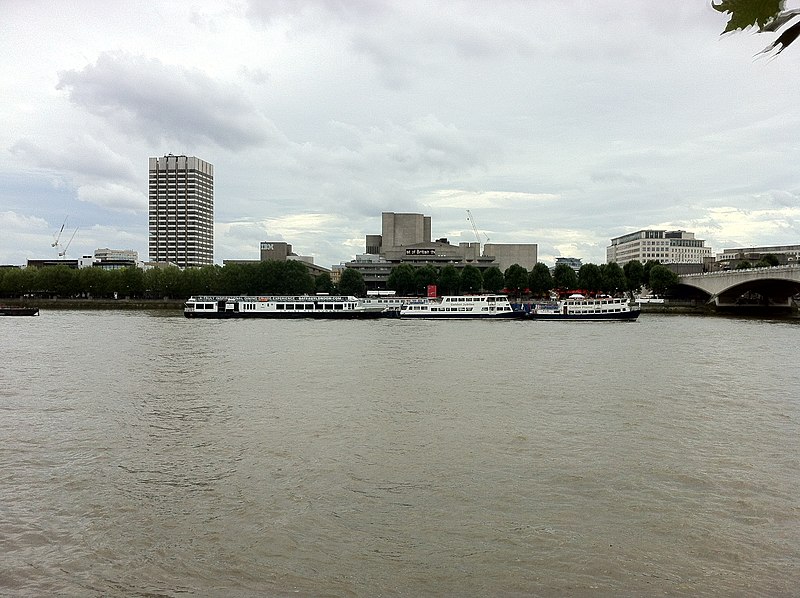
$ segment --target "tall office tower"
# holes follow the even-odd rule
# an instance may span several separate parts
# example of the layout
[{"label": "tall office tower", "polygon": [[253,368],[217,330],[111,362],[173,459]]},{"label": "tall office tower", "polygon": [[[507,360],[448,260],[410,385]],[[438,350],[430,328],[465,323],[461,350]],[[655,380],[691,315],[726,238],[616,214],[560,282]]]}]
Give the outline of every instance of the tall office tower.
[{"label": "tall office tower", "polygon": [[169,154],[163,157],[149,159],[149,261],[174,263],[180,267],[193,267],[213,264],[214,231],[213,204],[213,165],[195,157]]}]

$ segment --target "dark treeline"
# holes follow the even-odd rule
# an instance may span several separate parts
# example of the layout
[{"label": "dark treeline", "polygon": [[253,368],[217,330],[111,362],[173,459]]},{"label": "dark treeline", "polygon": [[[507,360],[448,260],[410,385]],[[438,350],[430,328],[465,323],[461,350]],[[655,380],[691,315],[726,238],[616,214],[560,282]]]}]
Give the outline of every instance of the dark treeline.
[{"label": "dark treeline", "polygon": [[[134,267],[115,270],[107,270],[93,267],[75,270],[64,266],[36,268],[0,268],[0,297],[63,297],[154,299],[180,299],[195,295],[244,295],[277,294],[295,295],[319,292],[363,296],[367,290],[361,273],[353,269],[345,269],[338,286],[334,286],[328,273],[313,278],[302,263],[293,261],[266,261],[253,264],[216,265],[182,270],[176,267],[150,269],[146,271]],[[516,264],[502,272],[494,266],[482,272],[470,264],[459,270],[450,265],[439,268],[430,265],[416,267],[403,263],[392,270],[387,286],[402,296],[426,295],[428,285],[436,284],[439,294],[450,294],[506,291],[512,295],[546,296],[553,289],[576,289],[613,294],[639,290],[643,285],[661,294],[677,282],[677,276],[658,262],[650,261],[644,264],[634,260],[621,268],[615,263],[598,265],[585,263],[578,272],[563,264],[556,267],[552,273],[545,264],[539,263],[530,271]]]},{"label": "dark treeline", "polygon": [[93,267],[75,270],[64,266],[19,269],[15,268],[0,269],[0,296],[17,297],[26,295],[44,297],[63,297],[113,298],[150,299],[180,299],[195,295],[295,294],[318,292],[331,292],[330,277],[326,274],[314,279],[302,263],[291,261],[282,262],[269,261],[253,264],[213,265],[182,270],[176,267],[145,269],[133,267],[116,270],[109,270]]},{"label": "dark treeline", "polygon": [[598,265],[584,264],[577,273],[567,265],[561,263],[552,272],[544,263],[537,263],[530,272],[516,263],[502,272],[495,266],[482,271],[469,264],[459,271],[452,264],[438,269],[430,265],[415,267],[409,264],[401,264],[392,270],[387,283],[388,288],[403,296],[425,294],[428,285],[436,283],[439,294],[474,293],[482,291],[493,292],[504,291],[514,296],[546,297],[552,290],[581,290],[593,293],[616,294],[639,291],[644,285],[660,295],[677,282],[677,275],[656,261],[649,261],[643,264],[638,261],[631,261],[622,268],[616,263]]}]

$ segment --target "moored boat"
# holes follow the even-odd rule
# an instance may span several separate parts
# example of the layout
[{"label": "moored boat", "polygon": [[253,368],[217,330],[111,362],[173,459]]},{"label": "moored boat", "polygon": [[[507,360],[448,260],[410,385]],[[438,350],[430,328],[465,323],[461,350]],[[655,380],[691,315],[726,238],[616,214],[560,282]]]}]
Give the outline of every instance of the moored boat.
[{"label": "moored boat", "polygon": [[358,298],[351,296],[303,295],[301,296],[203,296],[191,297],[185,302],[184,315],[188,318],[222,319],[227,318],[279,318],[338,319],[378,318],[387,315],[385,306],[377,305],[366,305]]},{"label": "moored boat", "polygon": [[0,316],[39,316],[39,307],[16,306],[12,306],[0,305]]},{"label": "moored boat", "polygon": [[629,298],[609,297],[605,296],[592,298],[588,298],[581,294],[574,294],[566,298],[552,302],[532,304],[529,314],[530,319],[545,320],[572,320],[595,321],[633,321],[637,319],[640,313],[638,306],[632,306]]},{"label": "moored boat", "polygon": [[437,298],[421,299],[403,304],[400,309],[400,318],[405,319],[497,319],[524,318],[526,314],[523,310],[514,309],[505,295],[474,295],[470,296],[444,296]]}]

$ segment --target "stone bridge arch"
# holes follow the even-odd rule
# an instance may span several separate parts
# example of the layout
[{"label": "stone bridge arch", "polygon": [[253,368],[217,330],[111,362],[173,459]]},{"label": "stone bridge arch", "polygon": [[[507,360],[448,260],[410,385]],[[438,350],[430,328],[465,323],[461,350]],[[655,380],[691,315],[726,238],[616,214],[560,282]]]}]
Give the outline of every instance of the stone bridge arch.
[{"label": "stone bridge arch", "polygon": [[679,285],[702,292],[709,303],[713,302],[718,307],[734,307],[753,306],[784,308],[792,308],[792,296],[800,294],[800,265],[791,265],[766,268],[758,268],[679,276]]}]

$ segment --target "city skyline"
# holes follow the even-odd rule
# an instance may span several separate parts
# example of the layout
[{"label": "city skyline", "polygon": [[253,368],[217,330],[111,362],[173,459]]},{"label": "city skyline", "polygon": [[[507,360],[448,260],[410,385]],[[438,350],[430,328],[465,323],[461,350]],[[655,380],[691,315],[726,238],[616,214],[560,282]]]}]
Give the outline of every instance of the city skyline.
[{"label": "city skyline", "polygon": [[66,258],[90,254],[102,246],[148,253],[148,157],[169,154],[199,156],[215,166],[214,260],[257,258],[261,241],[284,241],[325,268],[364,252],[364,235],[378,229],[382,211],[430,214],[434,235],[456,243],[477,240],[466,211],[471,210],[482,243],[537,243],[540,261],[552,264],[556,257],[578,257],[585,263],[603,263],[610,239],[641,229],[692,230],[717,255],[723,248],[800,244],[800,148],[794,138],[799,115],[794,104],[799,48],[791,47],[775,59],[753,57],[767,42],[749,32],[720,36],[728,19],[703,2],[661,6],[630,1],[604,5],[577,3],[503,2],[491,5],[462,3],[194,2],[149,7],[99,4],[89,0],[79,6],[7,2],[0,34],[4,126],[0,141],[0,264],[24,264],[27,259],[57,258],[53,240],[66,217],[65,235],[78,228]]}]

